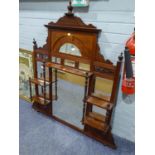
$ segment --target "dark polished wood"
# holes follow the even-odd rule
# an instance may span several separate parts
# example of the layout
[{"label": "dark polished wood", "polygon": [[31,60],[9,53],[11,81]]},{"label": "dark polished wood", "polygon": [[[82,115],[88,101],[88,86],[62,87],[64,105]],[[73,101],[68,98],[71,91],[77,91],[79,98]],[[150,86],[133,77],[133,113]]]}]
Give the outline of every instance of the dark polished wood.
[{"label": "dark polished wood", "polygon": [[[31,92],[30,93],[31,98],[33,101],[33,108],[38,111],[78,131],[88,136],[93,138],[102,143],[112,148],[116,148],[113,137],[111,131],[111,122],[112,114],[114,110],[116,104],[118,92],[119,83],[121,67],[123,57],[121,54],[116,65],[113,64],[110,60],[106,60],[100,52],[100,48],[98,42],[98,38],[101,31],[91,24],[86,24],[78,17],[74,15],[71,3],[68,7],[68,12],[56,22],[51,22],[44,26],[48,29],[48,35],[46,43],[43,47],[38,47],[37,43],[34,39],[33,44],[33,56],[34,78],[29,80]],[[82,122],[84,126],[84,129],[80,129],[77,127],[53,115],[53,100],[57,100],[58,96],[57,91],[57,70],[58,70],[80,76],[85,78],[85,84],[83,104],[83,111]],[[111,96],[102,97],[95,93],[95,83],[97,77],[112,80],[113,84]],[[74,44],[80,51],[81,56],[72,55],[59,52],[60,47],[66,43]],[[38,77],[37,63],[38,61],[44,63],[43,72],[44,78]],[[93,111],[93,106],[96,106],[102,109],[106,110],[106,115],[100,114]],[[88,71],[80,69],[79,66],[80,63],[89,64],[91,69]],[[75,67],[70,67],[65,65],[65,60],[70,60],[75,62]],[[35,94],[36,95],[32,96],[32,91],[31,86],[33,83],[35,86]],[[60,63],[52,61],[52,58],[60,59]],[[46,78],[46,69],[44,68],[48,68],[48,81]],[[39,94],[39,89],[40,85],[42,89],[42,94]],[[52,86],[54,83],[54,90],[52,90]],[[53,81],[53,76],[55,78]]]}]

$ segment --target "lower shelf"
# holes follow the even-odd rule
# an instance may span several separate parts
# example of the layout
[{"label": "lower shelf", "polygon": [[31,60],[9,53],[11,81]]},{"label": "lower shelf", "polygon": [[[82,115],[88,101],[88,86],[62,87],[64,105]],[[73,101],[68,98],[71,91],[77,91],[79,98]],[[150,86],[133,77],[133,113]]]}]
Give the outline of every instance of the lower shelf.
[{"label": "lower shelf", "polygon": [[117,147],[114,140],[113,136],[110,130],[109,131],[108,133],[104,134],[101,132],[95,131],[97,130],[92,130],[90,127],[86,126],[85,127],[84,134],[94,139],[95,139],[103,144],[108,146],[114,149],[118,148]]},{"label": "lower shelf", "polygon": [[52,104],[50,103],[47,105],[42,105],[37,102],[34,102],[32,106],[33,108],[34,109],[38,112],[40,112],[45,115],[51,117],[52,115]]},{"label": "lower shelf", "polygon": [[106,117],[105,116],[95,112],[89,112],[89,117],[90,117],[98,121],[105,122],[106,121]]},{"label": "lower shelf", "polygon": [[[36,102],[42,105],[47,105],[51,102],[50,99],[44,99],[44,97],[42,96],[33,96],[32,98],[33,102]],[[55,100],[56,98],[57,97],[53,96],[52,100]]]},{"label": "lower shelf", "polygon": [[107,132],[109,128],[109,124],[108,126],[105,122],[97,120],[91,117],[86,116],[84,120],[84,124],[85,124],[91,127],[99,130],[105,132],[103,133],[107,133]]}]

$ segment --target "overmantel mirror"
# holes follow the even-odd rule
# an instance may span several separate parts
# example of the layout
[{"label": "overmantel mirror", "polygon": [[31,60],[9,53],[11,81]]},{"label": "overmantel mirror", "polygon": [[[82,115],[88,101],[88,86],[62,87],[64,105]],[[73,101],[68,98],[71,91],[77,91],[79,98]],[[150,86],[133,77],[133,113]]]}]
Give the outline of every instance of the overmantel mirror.
[{"label": "overmantel mirror", "polygon": [[[67,71],[65,70],[57,69],[57,80],[58,78],[57,87],[57,92],[58,96],[57,100],[53,100],[53,115],[70,124],[80,129],[84,129],[83,118],[83,103],[86,94],[85,90],[86,84],[86,78],[85,74],[89,71],[90,72],[92,67],[91,66],[93,55],[96,50],[96,46],[97,42],[93,42],[97,39],[97,35],[100,30],[97,29],[91,25],[89,26],[84,24],[81,19],[75,16],[71,13],[70,15],[67,15],[59,19],[57,23],[49,23],[47,26],[50,32],[51,36],[51,56],[59,60],[59,62],[54,62],[60,64],[64,67],[70,67],[78,70],[74,72]],[[55,68],[52,68],[52,72],[55,73]],[[76,24],[69,25],[71,21]],[[70,26],[70,30],[66,28],[67,25]],[[84,75],[79,75],[78,72],[80,72]],[[82,25],[83,28],[78,26]],[[52,28],[55,27],[55,29]]]},{"label": "overmantel mirror", "polygon": [[[68,126],[113,148],[116,148],[111,131],[111,118],[113,110],[115,106],[119,81],[122,56],[120,56],[116,66],[110,61],[105,59],[100,53],[100,49],[98,43],[98,36],[101,31],[91,24],[87,25],[78,17],[74,15],[72,11],[71,1],[67,13],[56,22],[51,22],[44,26],[48,29],[47,43],[42,47],[38,47],[36,42],[34,39],[34,50],[33,54],[34,62],[33,61],[34,69],[34,79],[30,79],[30,93],[31,91],[31,85],[34,84],[35,94],[30,94],[34,109]],[[38,62],[42,62],[42,74],[39,74],[38,66]]]}]

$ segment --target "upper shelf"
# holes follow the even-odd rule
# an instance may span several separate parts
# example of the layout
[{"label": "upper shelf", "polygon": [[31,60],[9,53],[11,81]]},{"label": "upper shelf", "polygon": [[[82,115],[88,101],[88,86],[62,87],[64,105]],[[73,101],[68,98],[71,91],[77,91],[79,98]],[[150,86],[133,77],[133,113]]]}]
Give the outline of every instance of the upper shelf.
[{"label": "upper shelf", "polygon": [[72,74],[84,77],[88,76],[88,77],[92,75],[94,73],[90,72],[77,69],[62,65],[50,62],[47,62],[46,65],[47,67],[56,68],[56,69],[64,71]]}]

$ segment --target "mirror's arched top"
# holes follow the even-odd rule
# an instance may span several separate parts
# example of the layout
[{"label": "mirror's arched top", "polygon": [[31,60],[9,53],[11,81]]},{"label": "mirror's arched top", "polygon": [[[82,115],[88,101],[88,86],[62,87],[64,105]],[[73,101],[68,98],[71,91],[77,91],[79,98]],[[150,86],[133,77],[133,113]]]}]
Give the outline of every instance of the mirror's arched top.
[{"label": "mirror's arched top", "polygon": [[80,51],[78,47],[71,43],[65,43],[60,47],[59,52],[61,53],[68,54],[76,56],[82,56]]}]

